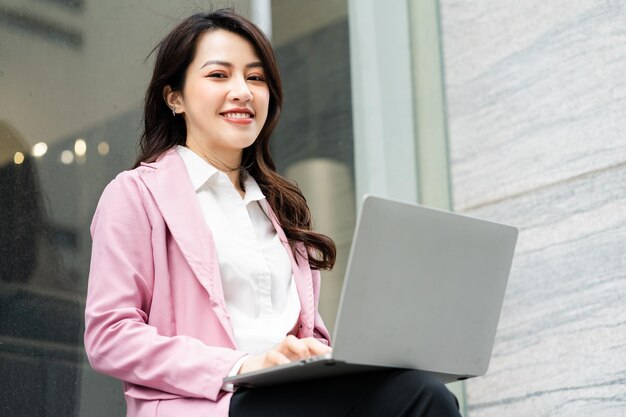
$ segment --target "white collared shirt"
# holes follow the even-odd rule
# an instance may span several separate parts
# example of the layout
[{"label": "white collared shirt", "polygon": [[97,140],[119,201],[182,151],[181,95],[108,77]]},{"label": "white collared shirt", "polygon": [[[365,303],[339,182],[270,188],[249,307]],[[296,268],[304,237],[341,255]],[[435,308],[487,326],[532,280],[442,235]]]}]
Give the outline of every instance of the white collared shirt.
[{"label": "white collared shirt", "polygon": [[225,300],[230,316],[238,349],[254,354],[267,351],[284,339],[297,323],[301,307],[294,281],[289,257],[268,215],[265,196],[252,176],[248,175],[245,181],[245,193],[243,200],[226,174],[218,170],[198,155],[186,147],[178,146],[177,151],[184,161],[203,213],[216,245]]}]

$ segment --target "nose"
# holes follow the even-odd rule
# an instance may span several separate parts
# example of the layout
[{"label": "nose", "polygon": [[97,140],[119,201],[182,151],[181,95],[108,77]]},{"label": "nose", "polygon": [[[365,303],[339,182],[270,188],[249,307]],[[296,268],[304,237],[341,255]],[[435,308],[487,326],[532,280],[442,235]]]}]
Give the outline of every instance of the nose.
[{"label": "nose", "polygon": [[232,77],[232,83],[231,88],[229,92],[229,97],[231,100],[245,102],[251,101],[253,99],[253,95],[244,77]]}]

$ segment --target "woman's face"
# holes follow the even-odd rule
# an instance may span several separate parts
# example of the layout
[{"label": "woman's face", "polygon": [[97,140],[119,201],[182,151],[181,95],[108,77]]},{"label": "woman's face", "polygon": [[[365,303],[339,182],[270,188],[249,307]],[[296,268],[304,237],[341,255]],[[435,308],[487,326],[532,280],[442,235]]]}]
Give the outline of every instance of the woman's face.
[{"label": "woman's face", "polygon": [[[195,56],[185,73],[185,81],[182,94],[173,91],[174,107],[177,113],[181,113],[185,120],[187,131],[187,146],[198,149],[221,162],[239,165],[243,149],[254,143],[267,119],[270,95],[262,64],[251,43],[239,35],[225,30],[220,29],[203,33],[198,40]],[[166,93],[168,104],[172,105]]]}]

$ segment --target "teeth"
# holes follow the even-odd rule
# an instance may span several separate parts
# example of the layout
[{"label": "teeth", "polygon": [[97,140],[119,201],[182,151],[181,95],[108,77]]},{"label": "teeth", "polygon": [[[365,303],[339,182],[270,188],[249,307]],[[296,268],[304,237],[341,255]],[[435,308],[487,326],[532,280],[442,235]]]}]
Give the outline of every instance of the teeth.
[{"label": "teeth", "polygon": [[224,116],[228,118],[242,119],[246,118],[250,118],[252,116],[248,113],[225,113]]}]

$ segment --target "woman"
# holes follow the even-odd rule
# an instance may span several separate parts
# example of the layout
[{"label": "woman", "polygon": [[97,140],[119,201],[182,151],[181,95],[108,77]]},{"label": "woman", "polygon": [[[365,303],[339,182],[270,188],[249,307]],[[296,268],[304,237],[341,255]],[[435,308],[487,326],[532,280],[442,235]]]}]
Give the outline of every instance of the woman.
[{"label": "woman", "polygon": [[[279,118],[282,101],[281,83],[272,49],[262,32],[247,20],[227,10],[191,15],[160,42],[154,72],[146,97],[141,152],[134,169],[120,174],[104,190],[92,223],[93,248],[86,311],[85,347],[93,369],[123,380],[128,416],[169,416],[330,415],[368,415],[359,408],[381,415],[459,415],[452,396],[442,385],[414,371],[388,372],[264,389],[236,391],[222,381],[225,377],[329,352],[330,337],[317,311],[321,269],[333,267],[336,252],[332,240],[310,230],[310,213],[299,189],[276,173],[269,152],[269,137]],[[374,411],[381,406],[387,414]]]}]

